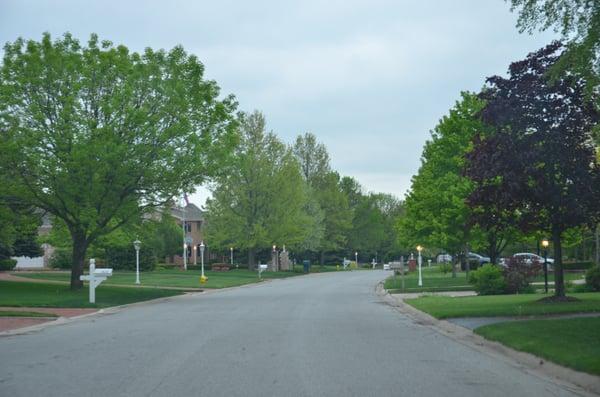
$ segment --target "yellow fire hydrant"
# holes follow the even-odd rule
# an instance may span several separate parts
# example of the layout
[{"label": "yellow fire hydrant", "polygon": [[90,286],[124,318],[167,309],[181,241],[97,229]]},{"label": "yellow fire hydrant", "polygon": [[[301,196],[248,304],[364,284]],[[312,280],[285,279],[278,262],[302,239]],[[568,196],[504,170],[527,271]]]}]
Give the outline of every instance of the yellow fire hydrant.
[{"label": "yellow fire hydrant", "polygon": [[209,278],[203,275],[200,278],[200,284],[205,284],[208,279]]}]

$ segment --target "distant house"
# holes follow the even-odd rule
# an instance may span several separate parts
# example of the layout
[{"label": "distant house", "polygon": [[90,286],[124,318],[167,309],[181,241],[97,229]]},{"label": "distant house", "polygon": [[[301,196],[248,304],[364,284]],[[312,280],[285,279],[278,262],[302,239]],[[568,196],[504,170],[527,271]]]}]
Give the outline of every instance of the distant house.
[{"label": "distant house", "polygon": [[[17,261],[16,269],[20,270],[29,269],[37,269],[47,267],[49,267],[50,259],[54,252],[54,247],[44,242],[41,246],[43,252],[43,256],[33,258],[24,256],[18,257],[11,257]],[[43,236],[48,234],[52,228],[52,225],[50,215],[45,211],[42,215],[40,209],[42,224],[38,228],[38,235]]]},{"label": "distant house", "polygon": [[[194,204],[189,203],[184,207],[177,207],[175,206],[171,208],[171,214],[175,220],[182,228],[182,241],[183,239],[183,232],[184,226],[186,240],[191,243],[186,244],[187,256],[187,265],[200,264],[200,245],[204,238],[203,227],[204,229],[204,212]],[[183,266],[183,255],[175,255],[164,260],[168,263]],[[205,247],[205,264],[209,257],[208,247]],[[183,244],[182,246],[182,254],[183,254]]]}]

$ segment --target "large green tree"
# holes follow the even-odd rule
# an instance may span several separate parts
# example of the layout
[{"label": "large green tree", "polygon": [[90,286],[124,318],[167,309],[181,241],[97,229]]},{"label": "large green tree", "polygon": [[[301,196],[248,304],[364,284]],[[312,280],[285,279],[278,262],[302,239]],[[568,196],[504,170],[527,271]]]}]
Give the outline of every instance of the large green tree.
[{"label": "large green tree", "polygon": [[342,249],[346,241],[346,234],[351,225],[352,216],[347,199],[341,189],[339,173],[331,171],[327,149],[323,144],[318,142],[315,136],[310,133],[298,136],[293,147],[293,151],[299,162],[304,178],[307,183],[310,195],[316,202],[321,212],[321,219],[316,230],[321,230],[320,238],[316,241],[316,233],[310,241],[314,241],[313,247],[320,252],[320,261],[322,266],[325,261],[325,253]]},{"label": "large green tree", "polygon": [[87,248],[97,239],[140,217],[143,212],[152,211],[183,191],[190,191],[214,172],[230,151],[236,138],[233,114],[236,104],[231,96],[219,101],[219,89],[215,82],[203,80],[204,68],[195,56],[189,55],[180,46],[168,51],[147,49],[142,53],[131,52],[124,46],[101,40],[94,34],[85,46],[69,34],[54,41],[46,33],[40,42],[19,40],[6,44],[0,74],[0,167],[15,183],[10,195],[27,204],[46,210],[64,222],[72,239],[71,289],[82,288],[78,277],[82,274]]},{"label": "large green tree", "polygon": [[426,143],[421,159],[422,163],[417,175],[413,176],[411,189],[405,201],[405,213],[398,223],[398,234],[401,245],[413,249],[418,244],[437,248],[455,254],[468,251],[468,243],[476,237],[471,219],[472,213],[465,201],[472,189],[472,184],[469,179],[463,176],[464,156],[471,148],[471,139],[485,128],[478,115],[484,104],[475,94],[464,92],[449,114],[443,117],[431,133],[431,139]]},{"label": "large green tree", "polygon": [[241,115],[241,141],[224,173],[216,179],[211,188],[213,196],[207,203],[206,237],[213,246],[226,247],[231,245],[248,250],[248,264],[251,269],[255,267],[255,256],[258,250],[267,249],[272,245],[305,248],[306,242],[312,235],[316,218],[307,212],[308,190],[301,173],[300,166],[291,149],[279,140],[274,133],[266,131],[265,117],[258,111],[248,115]]}]

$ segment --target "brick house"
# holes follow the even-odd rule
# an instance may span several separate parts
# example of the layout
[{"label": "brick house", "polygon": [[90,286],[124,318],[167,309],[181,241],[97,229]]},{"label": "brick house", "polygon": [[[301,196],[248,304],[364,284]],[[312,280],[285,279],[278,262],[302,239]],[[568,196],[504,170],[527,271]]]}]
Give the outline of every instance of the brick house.
[{"label": "brick house", "polygon": [[[204,212],[194,204],[189,203],[184,207],[173,206],[171,209],[171,214],[175,220],[182,228],[182,240],[183,238],[183,224],[185,224],[185,236],[192,244],[186,244],[187,252],[187,265],[200,264],[200,245],[203,240]],[[183,266],[183,255],[176,255],[164,259],[166,263],[174,264],[179,266]],[[204,240],[205,247],[204,258],[206,265],[210,254]],[[183,245],[182,252],[183,254]]]}]

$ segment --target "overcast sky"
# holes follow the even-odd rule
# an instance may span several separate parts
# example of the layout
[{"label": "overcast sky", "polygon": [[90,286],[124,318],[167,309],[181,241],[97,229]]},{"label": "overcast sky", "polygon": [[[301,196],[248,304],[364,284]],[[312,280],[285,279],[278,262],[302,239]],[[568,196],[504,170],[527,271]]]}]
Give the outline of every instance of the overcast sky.
[{"label": "overcast sky", "polygon": [[[14,41],[18,36],[39,40],[44,30],[56,37],[68,31],[85,42],[91,33],[138,51],[145,47],[170,48],[181,43],[188,52],[196,54],[205,65],[207,78],[216,80],[224,94],[234,93],[244,111],[260,110],[266,115],[268,127],[290,144],[299,133],[312,132],[328,147],[334,170],[357,179],[367,191],[388,192],[402,198],[410,186],[410,177],[418,171],[421,151],[430,131],[458,98],[461,90],[480,90],[487,76],[505,73],[510,62],[520,59],[551,41],[556,36],[550,33],[533,35],[519,34],[515,27],[516,17],[503,0],[323,1],[111,1],[59,1],[0,0],[0,42]],[[196,204],[203,204],[206,191],[192,196]]]}]

